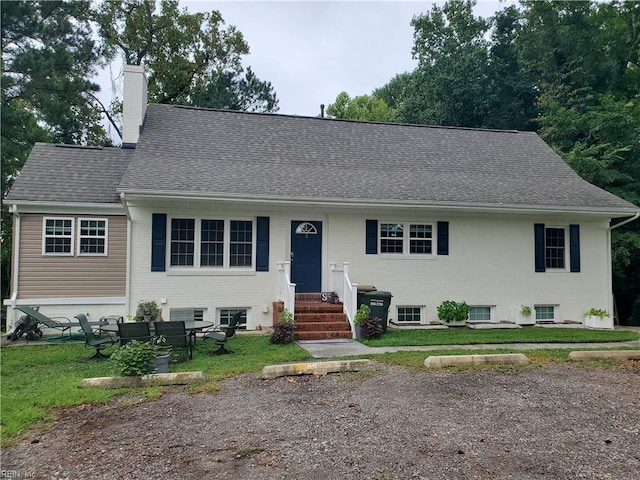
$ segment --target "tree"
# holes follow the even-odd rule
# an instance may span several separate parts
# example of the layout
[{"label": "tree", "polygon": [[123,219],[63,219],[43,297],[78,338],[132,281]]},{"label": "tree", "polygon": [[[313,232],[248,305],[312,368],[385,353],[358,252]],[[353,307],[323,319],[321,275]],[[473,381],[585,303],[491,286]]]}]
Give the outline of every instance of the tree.
[{"label": "tree", "polygon": [[473,1],[451,0],[442,7],[434,6],[430,12],[413,18],[411,23],[415,30],[414,39],[413,56],[418,59],[418,66],[412,76],[411,94],[407,97],[399,111],[399,115],[403,122],[426,124],[460,126],[484,126],[486,114],[487,81],[487,41],[483,38],[488,29],[488,24],[483,18],[476,18],[473,14]]},{"label": "tree", "polygon": [[532,83],[520,67],[515,42],[521,27],[520,11],[510,6],[489,20],[474,16],[473,9],[476,1],[450,0],[441,7],[435,6],[427,13],[413,18],[412,24],[415,29],[413,55],[420,63],[411,75],[406,88],[402,104],[398,109],[399,118],[402,122],[457,126],[529,130],[534,127],[532,120],[535,116],[535,95]]},{"label": "tree", "polygon": [[191,104],[198,107],[215,108],[266,113],[276,111],[278,102],[276,95],[273,91],[271,83],[259,80],[249,66],[243,76],[238,76],[235,72],[227,71],[212,75],[210,81],[203,86],[194,90],[192,97]]},{"label": "tree", "polygon": [[[127,64],[144,66],[148,76],[149,102],[228,108],[232,106],[253,111],[276,111],[278,102],[270,83],[260,81],[250,69],[245,73],[240,58],[250,52],[242,34],[233,26],[225,27],[225,23],[218,10],[207,13],[190,13],[185,9],[179,10],[177,0],[162,0],[159,4],[159,12],[155,0],[125,0],[104,2],[96,7],[94,14],[104,45],[105,53],[109,59],[119,54]],[[117,118],[117,112],[111,112],[112,119]]]},{"label": "tree", "polygon": [[396,112],[386,104],[384,100],[374,95],[367,95],[357,96],[352,99],[346,92],[341,92],[336,98],[334,102],[327,107],[327,115],[341,119],[348,119],[364,121],[391,122],[395,121],[396,117]]},{"label": "tree", "polygon": [[395,76],[385,85],[374,90],[372,95],[381,99],[392,109],[397,110],[401,108],[405,100],[410,93],[412,79],[412,75],[409,71]]},{"label": "tree", "polygon": [[[90,80],[99,64],[99,57],[91,37],[91,29],[87,20],[89,2],[42,1],[38,2],[14,1],[3,3],[1,11],[2,37],[2,101],[1,124],[2,194],[3,199],[36,141],[73,143],[106,144],[108,140],[93,101],[98,86]],[[11,218],[2,202],[1,256],[2,260],[2,299],[8,297],[12,236]]]},{"label": "tree", "polygon": [[[525,1],[523,14],[526,22],[518,39],[522,64],[536,82],[539,109],[539,132],[583,178],[640,206],[640,4],[633,2],[592,3],[588,2],[549,2]],[[615,296],[621,321],[631,318],[640,325],[640,223],[634,222],[612,231],[612,252]]]}]

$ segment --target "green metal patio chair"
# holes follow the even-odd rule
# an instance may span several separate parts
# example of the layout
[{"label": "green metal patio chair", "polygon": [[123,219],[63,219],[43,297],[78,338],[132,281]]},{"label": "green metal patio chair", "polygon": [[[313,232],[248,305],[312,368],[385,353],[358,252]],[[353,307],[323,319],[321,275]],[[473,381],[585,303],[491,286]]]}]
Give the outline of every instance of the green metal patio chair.
[{"label": "green metal patio chair", "polygon": [[[193,358],[193,341],[191,336],[186,330],[184,320],[179,321],[157,322],[155,324],[155,334],[157,343],[163,346],[169,346],[173,349],[185,349],[189,360]],[[163,340],[161,344],[158,339],[162,336]]]},{"label": "green metal patio chair", "polygon": [[118,342],[119,338],[110,336],[104,337],[97,336],[89,324],[89,322],[85,314],[79,314],[74,317],[78,320],[83,331],[86,337],[85,343],[85,347],[94,347],[96,350],[95,354],[91,358],[110,358],[102,353],[103,349]]},{"label": "green metal patio chair", "polygon": [[118,330],[121,347],[133,340],[137,340],[141,342],[151,342],[151,334],[148,322],[126,322],[118,324]]},{"label": "green metal patio chair", "polygon": [[226,348],[226,344],[228,340],[234,338],[239,324],[242,313],[242,311],[238,311],[233,316],[230,321],[228,326],[220,326],[213,330],[205,331],[204,334],[204,339],[213,339],[215,343],[219,348],[212,353],[216,355],[223,354],[234,353]]}]

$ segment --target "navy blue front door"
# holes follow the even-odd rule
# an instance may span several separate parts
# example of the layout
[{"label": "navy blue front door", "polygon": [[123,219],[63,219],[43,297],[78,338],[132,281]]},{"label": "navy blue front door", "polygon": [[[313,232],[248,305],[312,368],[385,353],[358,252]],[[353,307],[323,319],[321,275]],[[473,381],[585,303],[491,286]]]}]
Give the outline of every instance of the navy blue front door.
[{"label": "navy blue front door", "polygon": [[310,293],[321,292],[321,283],[322,277],[321,273],[322,257],[322,222],[292,221],[291,228],[291,281],[296,284],[296,293]]}]

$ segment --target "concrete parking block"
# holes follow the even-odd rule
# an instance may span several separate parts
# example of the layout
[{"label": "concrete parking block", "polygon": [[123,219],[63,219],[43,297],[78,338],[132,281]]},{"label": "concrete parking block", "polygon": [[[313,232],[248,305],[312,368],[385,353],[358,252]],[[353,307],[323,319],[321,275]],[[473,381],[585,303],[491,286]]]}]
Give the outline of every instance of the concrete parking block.
[{"label": "concrete parking block", "polygon": [[439,368],[455,366],[490,364],[505,364],[524,365],[528,363],[528,358],[523,354],[492,354],[460,355],[432,356],[427,357],[424,362],[425,367],[430,368]]},{"label": "concrete parking block", "polygon": [[580,361],[602,359],[634,360],[640,360],[640,350],[612,350],[608,351],[574,351],[569,354],[569,360],[576,361]]},{"label": "concrete parking block", "polygon": [[315,362],[307,362],[288,364],[273,365],[265,366],[262,371],[262,379],[271,379],[283,376],[306,375],[310,374],[317,375],[325,375],[331,373],[350,372],[354,372],[373,368],[373,364],[370,360],[364,359],[358,359],[354,360],[333,361]]},{"label": "concrete parking block", "polygon": [[94,387],[101,388],[132,388],[152,386],[180,385],[205,383],[206,377],[202,371],[195,371],[193,372],[160,373],[141,376],[121,377],[100,377],[83,379],[80,385],[81,388],[90,388]]}]

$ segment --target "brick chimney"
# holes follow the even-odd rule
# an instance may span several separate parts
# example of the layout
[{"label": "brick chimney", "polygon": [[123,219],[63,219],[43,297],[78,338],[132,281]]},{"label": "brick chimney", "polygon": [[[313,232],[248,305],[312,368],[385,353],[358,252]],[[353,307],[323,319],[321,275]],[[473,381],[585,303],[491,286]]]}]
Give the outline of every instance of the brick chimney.
[{"label": "brick chimney", "polygon": [[123,103],[122,148],[135,148],[143,125],[146,112],[147,102],[147,81],[143,67],[136,65],[124,65]]}]

